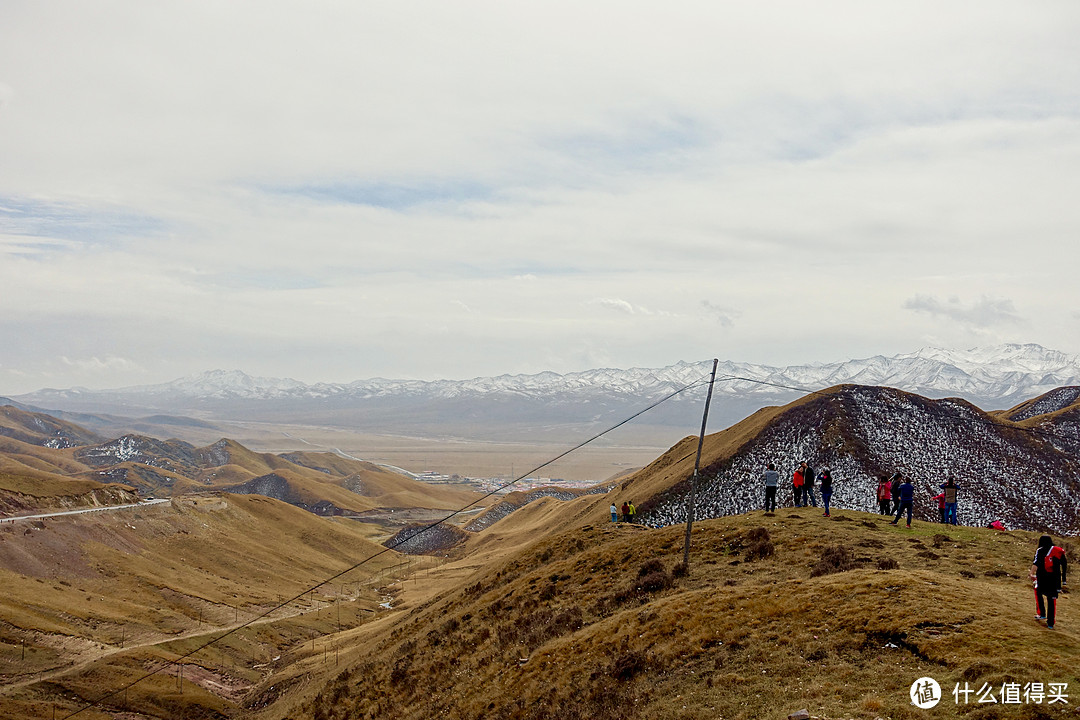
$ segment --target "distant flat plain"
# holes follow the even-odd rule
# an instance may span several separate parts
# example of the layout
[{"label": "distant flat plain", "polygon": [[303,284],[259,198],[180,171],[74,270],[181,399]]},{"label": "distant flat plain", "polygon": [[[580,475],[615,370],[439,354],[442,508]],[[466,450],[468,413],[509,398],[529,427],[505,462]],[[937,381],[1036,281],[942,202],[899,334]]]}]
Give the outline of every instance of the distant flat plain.
[{"label": "distant flat plain", "polygon": [[[278,454],[297,451],[338,452],[377,464],[397,467],[415,473],[428,471],[474,478],[510,478],[519,476],[567,451],[596,434],[595,430],[568,430],[555,436],[546,432],[543,438],[493,441],[452,437],[425,437],[357,432],[338,427],[247,422],[221,422],[216,424],[224,434],[253,450]],[[571,453],[530,476],[575,481],[602,481],[648,464],[666,451],[682,435],[669,428],[636,428],[610,439],[605,437]],[[204,430],[181,439],[198,444],[217,440]]]}]

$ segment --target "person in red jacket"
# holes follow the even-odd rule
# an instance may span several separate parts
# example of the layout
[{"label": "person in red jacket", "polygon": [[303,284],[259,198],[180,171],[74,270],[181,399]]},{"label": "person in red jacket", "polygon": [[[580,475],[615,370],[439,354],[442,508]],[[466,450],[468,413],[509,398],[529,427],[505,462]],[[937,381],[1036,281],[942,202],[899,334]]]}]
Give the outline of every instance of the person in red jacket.
[{"label": "person in red jacket", "polygon": [[932,500],[937,501],[939,510],[940,522],[944,525],[947,521],[947,516],[945,498],[945,493],[943,492],[933,497]]},{"label": "person in red jacket", "polygon": [[1052,539],[1048,534],[1040,537],[1029,576],[1034,585],[1037,611],[1036,620],[1045,620],[1048,629],[1054,629],[1056,616],[1056,598],[1067,582],[1067,561],[1065,551],[1061,548],[1053,545]]},{"label": "person in red jacket", "polygon": [[807,469],[806,463],[802,462],[793,474],[793,485],[794,507],[798,508],[803,506],[803,490],[805,482],[805,473]]},{"label": "person in red jacket", "polygon": [[877,497],[879,505],[879,513],[883,515],[891,515],[891,510],[892,492],[890,480],[885,476],[881,476],[878,484]]}]

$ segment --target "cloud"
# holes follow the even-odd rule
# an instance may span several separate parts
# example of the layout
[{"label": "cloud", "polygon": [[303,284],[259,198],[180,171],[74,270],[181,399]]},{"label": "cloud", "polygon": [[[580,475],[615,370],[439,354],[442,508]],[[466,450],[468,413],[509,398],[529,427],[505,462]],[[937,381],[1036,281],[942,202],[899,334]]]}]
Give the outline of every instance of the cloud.
[{"label": "cloud", "polygon": [[131,372],[141,372],[142,368],[136,363],[128,359],[114,356],[78,358],[70,358],[62,355],[59,359],[62,364],[81,373],[110,373],[118,371]]},{"label": "cloud", "polygon": [[707,315],[714,317],[721,326],[727,328],[735,327],[735,318],[739,315],[739,311],[717,305],[707,299],[702,301],[701,304]]},{"label": "cloud", "polygon": [[[21,342],[0,345],[4,369],[55,369],[55,384],[98,381],[55,358],[130,358],[148,382],[219,366],[321,381],[371,376],[462,377],[525,370],[574,370],[589,362],[644,366],[715,355],[710,334],[695,332],[705,316],[741,356],[776,365],[907,351],[919,345],[928,328],[906,321],[912,312],[969,328],[998,327],[1021,333],[1020,317],[1063,350],[1080,353],[1075,267],[1080,266],[1080,206],[1073,200],[1080,178],[1080,53],[1080,3],[1045,3],[1036,8],[989,0],[994,11],[974,12],[965,4],[776,1],[729,12],[721,5],[682,0],[627,8],[613,1],[528,3],[418,1],[407,13],[395,4],[189,1],[182,6],[121,0],[103,6],[73,3],[61,13],[27,2],[0,22],[0,258],[0,329]],[[418,353],[437,336],[440,351]]]},{"label": "cloud", "polygon": [[1009,299],[985,297],[969,305],[965,305],[958,297],[952,296],[943,302],[934,296],[924,295],[916,295],[903,303],[903,308],[909,310],[948,320],[976,329],[985,329],[996,326],[1023,323],[1023,319],[1017,314],[1013,301]]},{"label": "cloud", "polygon": [[596,305],[622,313],[629,315],[633,315],[638,312],[632,304],[624,300],[613,298],[600,298],[593,301]]}]

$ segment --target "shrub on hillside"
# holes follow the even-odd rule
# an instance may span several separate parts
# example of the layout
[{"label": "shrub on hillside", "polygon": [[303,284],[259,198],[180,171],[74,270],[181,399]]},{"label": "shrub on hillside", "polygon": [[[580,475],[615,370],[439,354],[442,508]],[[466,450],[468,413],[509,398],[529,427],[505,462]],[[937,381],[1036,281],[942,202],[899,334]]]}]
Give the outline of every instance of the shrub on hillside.
[{"label": "shrub on hillside", "polygon": [[826,548],[811,570],[811,578],[829,574],[847,571],[858,567],[855,559],[850,550],[842,546],[831,546]]},{"label": "shrub on hillside", "polygon": [[746,561],[753,561],[770,557],[774,554],[775,549],[770,536],[766,528],[762,527],[757,527],[747,531],[743,537],[746,543],[745,553],[744,557]]},{"label": "shrub on hillside", "polygon": [[665,568],[661,560],[654,558],[643,563],[639,569],[638,574],[638,578],[657,572],[665,572]]},{"label": "shrub on hillside", "polygon": [[636,650],[624,650],[615,659],[611,666],[611,675],[617,679],[625,681],[631,679],[636,675],[646,669],[648,662],[648,657],[644,652]]},{"label": "shrub on hillside", "polygon": [[647,592],[656,592],[667,588],[671,586],[672,582],[671,576],[662,569],[657,571],[651,572],[639,578],[634,588]]},{"label": "shrub on hillside", "polygon": [[878,559],[877,564],[878,569],[883,570],[890,570],[899,568],[899,563],[894,559],[890,557],[883,557]]}]

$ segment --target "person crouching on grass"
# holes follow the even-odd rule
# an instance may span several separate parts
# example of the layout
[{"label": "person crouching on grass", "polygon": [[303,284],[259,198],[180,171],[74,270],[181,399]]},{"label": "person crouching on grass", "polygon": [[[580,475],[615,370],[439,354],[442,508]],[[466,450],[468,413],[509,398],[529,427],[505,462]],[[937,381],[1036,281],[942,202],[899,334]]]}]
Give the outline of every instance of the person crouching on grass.
[{"label": "person crouching on grass", "polygon": [[1029,576],[1034,585],[1037,611],[1036,620],[1045,620],[1047,629],[1054,629],[1056,616],[1056,600],[1059,592],[1063,590],[1066,583],[1067,567],[1066,552],[1061,548],[1053,545],[1052,539],[1048,534],[1040,537]]}]

